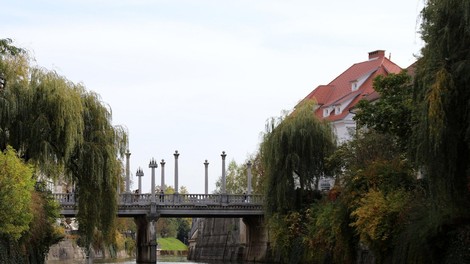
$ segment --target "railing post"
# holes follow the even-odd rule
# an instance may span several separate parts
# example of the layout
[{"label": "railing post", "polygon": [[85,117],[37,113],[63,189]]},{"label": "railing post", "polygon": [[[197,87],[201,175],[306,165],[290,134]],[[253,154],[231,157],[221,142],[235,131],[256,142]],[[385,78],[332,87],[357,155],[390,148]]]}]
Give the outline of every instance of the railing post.
[{"label": "railing post", "polygon": [[204,163],[205,167],[205,193],[207,196],[208,192],[208,167],[209,163],[206,159]]},{"label": "railing post", "polygon": [[222,185],[221,192],[222,194],[226,194],[226,179],[225,162],[226,154],[224,150],[221,155],[222,159]]},{"label": "railing post", "polygon": [[152,158],[152,159],[149,164],[149,168],[151,168],[151,202],[156,202],[155,191],[155,170],[158,166],[156,161]]},{"label": "railing post", "polygon": [[165,162],[163,158],[160,163],[161,165],[161,188],[159,188],[165,192],[166,191],[165,188],[165,183],[164,176],[165,178],[164,174],[165,176],[164,172],[164,168]]},{"label": "railing post", "polygon": [[178,193],[178,160],[179,154],[177,150],[176,150],[174,154],[175,160],[175,195],[179,194]]}]

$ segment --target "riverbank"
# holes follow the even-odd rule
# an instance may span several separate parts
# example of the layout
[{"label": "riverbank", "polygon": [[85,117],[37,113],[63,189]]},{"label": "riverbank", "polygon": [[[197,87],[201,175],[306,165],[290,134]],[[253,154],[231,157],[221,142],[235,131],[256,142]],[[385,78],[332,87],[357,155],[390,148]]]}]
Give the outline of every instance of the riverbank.
[{"label": "riverbank", "polygon": [[[86,254],[83,248],[79,247],[74,239],[64,239],[50,248],[47,258],[47,263],[65,263],[62,261],[82,261],[86,258]],[[178,259],[186,259],[188,252],[188,247],[176,238],[157,238],[158,248],[157,254],[160,256],[171,257],[173,256]],[[92,253],[96,261],[106,261],[112,259],[122,260],[124,261],[132,259],[133,255],[129,255],[126,250],[121,250],[113,254],[114,258],[111,258],[111,254],[105,250],[99,250]]]}]

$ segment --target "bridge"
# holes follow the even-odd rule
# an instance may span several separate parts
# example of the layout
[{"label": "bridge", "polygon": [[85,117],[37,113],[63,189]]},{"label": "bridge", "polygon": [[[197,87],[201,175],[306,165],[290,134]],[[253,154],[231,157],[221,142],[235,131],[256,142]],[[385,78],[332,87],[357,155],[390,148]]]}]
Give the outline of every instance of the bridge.
[{"label": "bridge", "polygon": [[[220,194],[168,194],[160,195],[126,193],[118,195],[118,205],[117,216],[122,217],[134,217],[144,215],[156,214],[157,217],[220,217],[233,218],[255,216],[263,216],[263,197],[259,195],[242,195]],[[74,193],[55,193],[54,196],[59,203],[61,209],[60,214],[66,217],[75,217],[77,214],[77,200]]]},{"label": "bridge", "polygon": [[[160,217],[197,217],[242,218],[246,226],[247,246],[249,251],[258,252],[250,249],[260,246],[259,238],[263,236],[263,197],[259,195],[253,195],[251,185],[251,162],[247,162],[247,193],[235,195],[226,193],[225,152],[222,152],[222,169],[221,194],[208,194],[208,161],[204,161],[205,171],[205,194],[167,194],[155,192],[155,171],[158,166],[156,161],[152,159],[149,165],[151,172],[151,193],[142,194],[141,178],[145,175],[140,167],[135,174],[138,178],[138,192],[134,193],[130,192],[129,150],[126,154],[126,174],[125,180],[126,190],[117,196],[118,202],[117,217],[133,217],[137,227],[136,248],[136,263],[156,263],[156,223]],[[60,203],[61,213],[64,217],[75,217],[78,212],[78,204],[80,199],[73,193],[55,193],[54,197]],[[174,189],[178,191],[178,160],[179,154],[177,150],[174,154],[175,162]],[[164,160],[160,161],[161,169],[161,188],[165,186]]]},{"label": "bridge", "polygon": [[[212,217],[231,218],[242,218],[247,228],[247,247],[257,247],[261,243],[257,240],[262,237],[263,223],[263,197],[259,195],[250,195],[244,194],[240,195],[222,194],[147,194],[124,193],[117,196],[118,204],[117,217],[133,217],[137,227],[136,250],[136,259],[137,263],[156,263],[156,251],[157,247],[156,240],[156,223],[160,217],[201,217],[208,218]],[[74,193],[54,193],[54,197],[60,205],[60,214],[66,217],[75,217],[78,212],[78,200]]]}]

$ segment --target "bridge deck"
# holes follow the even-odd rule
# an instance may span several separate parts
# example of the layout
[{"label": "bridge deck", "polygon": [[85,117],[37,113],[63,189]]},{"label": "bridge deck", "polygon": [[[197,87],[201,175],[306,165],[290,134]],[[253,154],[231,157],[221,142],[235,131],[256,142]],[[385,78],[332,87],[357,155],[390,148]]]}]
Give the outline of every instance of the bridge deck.
[{"label": "bridge deck", "polygon": [[[166,194],[164,195],[156,194],[153,198],[151,194],[143,194],[125,193],[118,196],[118,208],[117,215],[120,217],[131,217],[141,215],[148,215],[151,211],[156,213],[161,217],[234,217],[257,216],[264,215],[262,195],[240,195],[204,194]],[[77,200],[74,193],[55,193],[55,199],[60,203],[61,209],[61,214],[66,217],[74,217],[77,213]]]}]

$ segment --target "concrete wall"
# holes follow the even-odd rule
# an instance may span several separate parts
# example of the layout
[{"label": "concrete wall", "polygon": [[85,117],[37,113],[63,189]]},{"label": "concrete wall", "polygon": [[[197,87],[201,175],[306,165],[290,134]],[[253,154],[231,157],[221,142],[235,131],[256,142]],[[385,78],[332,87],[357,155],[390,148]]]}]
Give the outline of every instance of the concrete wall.
[{"label": "concrete wall", "polygon": [[195,243],[193,243],[189,250],[188,259],[199,261],[242,261],[245,247],[246,246],[240,243],[240,226],[241,218],[208,218],[206,219],[201,219],[197,222],[198,226],[197,237]]},{"label": "concrete wall", "polygon": [[266,231],[262,217],[254,217],[250,218],[211,218],[199,219],[192,224],[198,226],[192,230],[196,230],[190,241],[188,259],[196,261],[236,261],[240,262],[245,261],[268,262],[273,262],[269,248],[268,235]]}]

